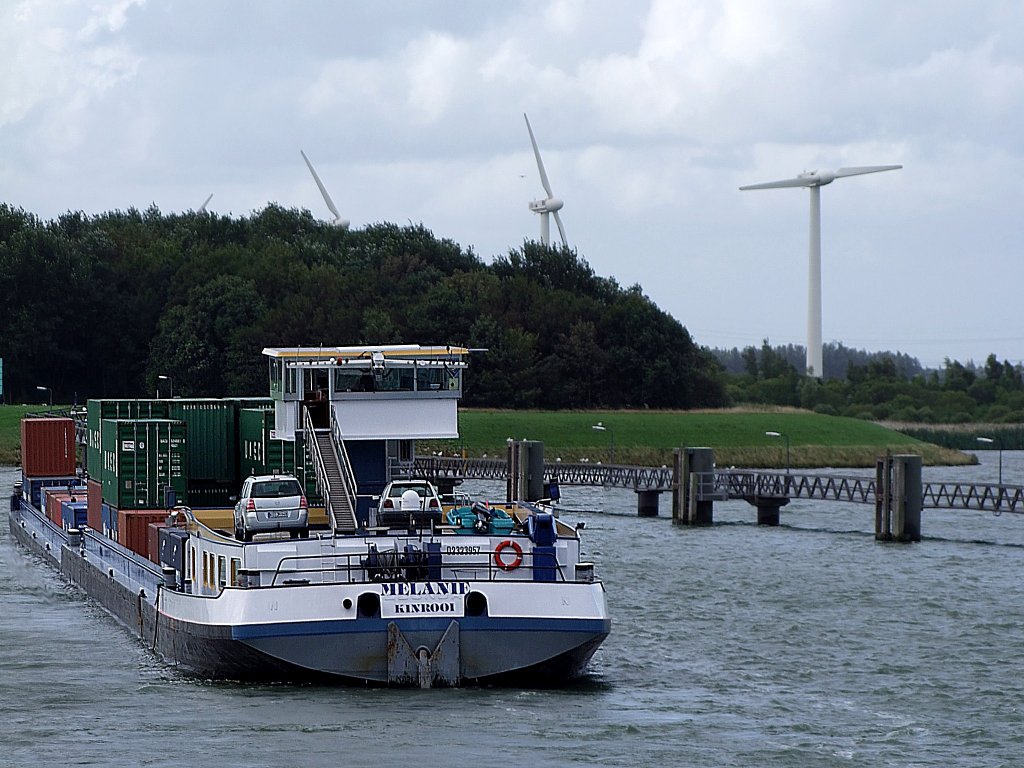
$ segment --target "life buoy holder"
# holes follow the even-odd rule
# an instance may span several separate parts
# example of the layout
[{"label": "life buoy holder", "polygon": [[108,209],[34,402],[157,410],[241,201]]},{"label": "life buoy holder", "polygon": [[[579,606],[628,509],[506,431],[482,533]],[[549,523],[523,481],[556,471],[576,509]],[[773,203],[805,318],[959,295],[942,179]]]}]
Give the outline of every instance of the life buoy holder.
[{"label": "life buoy holder", "polygon": [[[521,546],[516,542],[512,540],[504,540],[497,545],[494,552],[494,559],[496,566],[505,571],[511,571],[516,569],[522,564],[523,554]],[[515,555],[514,559],[507,563],[503,558],[502,553],[509,548],[513,549]]]}]

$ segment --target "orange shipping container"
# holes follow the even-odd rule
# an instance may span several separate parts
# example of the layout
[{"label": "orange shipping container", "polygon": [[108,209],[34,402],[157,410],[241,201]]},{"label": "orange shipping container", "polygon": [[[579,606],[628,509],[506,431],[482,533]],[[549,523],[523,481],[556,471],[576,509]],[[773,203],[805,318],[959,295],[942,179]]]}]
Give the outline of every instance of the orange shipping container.
[{"label": "orange shipping container", "polygon": [[147,556],[153,563],[160,564],[159,532],[161,528],[166,527],[166,520],[154,523],[152,521],[148,526],[148,547]]},{"label": "orange shipping container", "polygon": [[167,514],[164,510],[117,510],[118,520],[118,543],[144,557],[148,557],[148,524],[165,521]]},{"label": "orange shipping container", "polygon": [[77,496],[64,490],[57,491],[44,491],[44,497],[45,501],[44,508],[45,513],[50,520],[57,526],[62,526],[62,518],[61,501],[81,500],[81,495]]},{"label": "orange shipping container", "polygon": [[87,523],[89,528],[95,531],[102,533],[103,529],[102,520],[102,484],[90,479],[87,483]]},{"label": "orange shipping container", "polygon": [[48,477],[73,476],[76,470],[75,433],[74,421],[70,418],[26,418],[21,420],[21,461],[23,472],[26,477]]}]

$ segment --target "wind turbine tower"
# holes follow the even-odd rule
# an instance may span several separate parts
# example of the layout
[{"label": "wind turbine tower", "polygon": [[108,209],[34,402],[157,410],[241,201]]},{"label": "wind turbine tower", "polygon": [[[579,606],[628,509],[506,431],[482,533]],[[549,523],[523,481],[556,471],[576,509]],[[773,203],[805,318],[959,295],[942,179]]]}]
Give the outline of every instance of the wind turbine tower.
[{"label": "wind turbine tower", "polygon": [[541,242],[546,246],[550,246],[550,227],[549,216],[553,215],[560,234],[563,246],[568,248],[566,236],[558,212],[564,205],[562,200],[554,197],[528,117],[524,112],[524,117],[527,126],[537,163],[542,186],[547,194],[547,198],[533,201],[528,204],[529,209],[541,215]]},{"label": "wind turbine tower", "polygon": [[351,223],[347,219],[343,219],[317,173],[303,150],[299,150],[302,156],[319,189],[328,208],[334,217],[331,222],[334,225],[343,229],[347,229]]},{"label": "wind turbine tower", "polygon": [[838,178],[901,169],[902,165],[883,165],[879,166],[845,167],[832,172],[828,170],[805,172],[794,178],[739,187],[741,191],[794,187],[805,187],[810,189],[808,302],[808,321],[806,355],[806,374],[820,379],[823,375],[821,280],[820,190],[820,188]]}]

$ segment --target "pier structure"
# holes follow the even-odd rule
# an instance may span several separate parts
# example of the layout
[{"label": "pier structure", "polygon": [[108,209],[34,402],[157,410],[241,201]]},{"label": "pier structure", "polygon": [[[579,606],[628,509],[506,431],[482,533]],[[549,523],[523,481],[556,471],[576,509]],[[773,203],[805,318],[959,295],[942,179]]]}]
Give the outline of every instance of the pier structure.
[{"label": "pier structure", "polygon": [[[593,462],[542,462],[541,496],[531,493],[536,499],[548,497],[549,488],[561,486],[606,486],[632,489],[637,494],[637,514],[643,517],[657,516],[660,493],[671,493],[673,522],[682,525],[704,526],[713,524],[714,502],[741,499],[757,508],[757,523],[768,526],[780,525],[780,510],[793,499],[813,499],[875,505],[876,538],[881,541],[920,541],[922,509],[937,508],[1024,514],[1024,486],[954,482],[922,482],[921,457],[912,455],[888,455],[879,459],[874,476],[831,472],[786,472],[715,467],[713,448],[677,448],[672,467],[609,465]],[[508,482],[510,462],[504,459],[428,456],[416,458],[413,469],[418,475],[455,484],[465,479],[504,480]],[[534,458],[531,472],[535,478],[540,471]],[[519,468],[529,466],[520,459]]]}]

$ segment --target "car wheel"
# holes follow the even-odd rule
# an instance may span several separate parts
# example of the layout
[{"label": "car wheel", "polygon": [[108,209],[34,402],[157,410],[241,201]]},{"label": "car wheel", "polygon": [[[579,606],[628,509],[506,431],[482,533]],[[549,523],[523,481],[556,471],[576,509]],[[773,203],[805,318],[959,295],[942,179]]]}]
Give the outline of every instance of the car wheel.
[{"label": "car wheel", "polygon": [[249,531],[245,531],[243,534],[243,540],[247,542],[251,542],[253,537],[253,533]]},{"label": "car wheel", "polygon": [[310,529],[306,528],[300,531],[300,536],[304,539],[308,539],[309,537],[309,530]]},{"label": "car wheel", "polygon": [[236,528],[234,532],[234,535],[237,540],[242,541],[244,540],[244,536],[242,532]]}]

